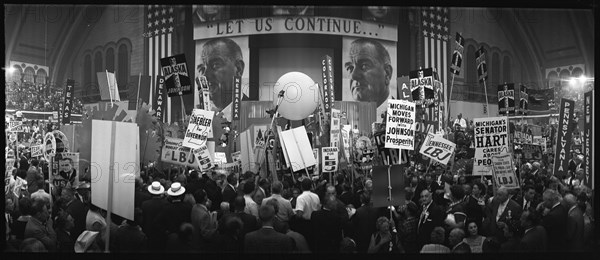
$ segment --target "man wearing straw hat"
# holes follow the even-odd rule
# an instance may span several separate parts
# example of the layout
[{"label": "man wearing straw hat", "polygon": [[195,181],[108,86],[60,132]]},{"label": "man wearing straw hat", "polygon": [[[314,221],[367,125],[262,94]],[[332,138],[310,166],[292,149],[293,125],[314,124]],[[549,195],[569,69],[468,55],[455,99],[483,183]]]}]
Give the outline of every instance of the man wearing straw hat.
[{"label": "man wearing straw hat", "polygon": [[170,235],[176,235],[180,227],[184,222],[191,223],[191,213],[192,205],[183,202],[184,197],[185,193],[185,189],[180,182],[173,182],[171,186],[167,192],[169,202],[162,210],[157,218],[157,223],[167,236]]},{"label": "man wearing straw hat", "polygon": [[160,213],[169,203],[164,199],[163,195],[165,191],[164,187],[158,181],[154,181],[147,189],[152,196],[152,198],[143,202],[141,206],[142,210],[143,218],[142,228],[144,233],[148,236],[148,246],[150,250],[154,251],[158,251],[161,247],[165,245],[166,241],[166,236],[159,232],[160,228],[159,224],[155,222],[156,218]]}]

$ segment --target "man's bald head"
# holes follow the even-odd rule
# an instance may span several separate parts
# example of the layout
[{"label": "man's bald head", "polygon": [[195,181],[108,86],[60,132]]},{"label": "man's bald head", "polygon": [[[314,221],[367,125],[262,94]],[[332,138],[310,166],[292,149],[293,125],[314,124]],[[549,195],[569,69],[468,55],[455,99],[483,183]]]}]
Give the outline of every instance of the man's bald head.
[{"label": "man's bald head", "polygon": [[420,202],[422,206],[425,206],[432,202],[432,195],[430,191],[425,189],[425,190],[422,191],[420,195]]},{"label": "man's bald head", "polygon": [[499,187],[496,194],[496,198],[502,203],[508,200],[509,198],[509,192],[507,187],[503,186]]},{"label": "man's bald head", "polygon": [[563,200],[569,209],[570,208],[577,204],[577,199],[573,194],[569,193],[564,196]]}]

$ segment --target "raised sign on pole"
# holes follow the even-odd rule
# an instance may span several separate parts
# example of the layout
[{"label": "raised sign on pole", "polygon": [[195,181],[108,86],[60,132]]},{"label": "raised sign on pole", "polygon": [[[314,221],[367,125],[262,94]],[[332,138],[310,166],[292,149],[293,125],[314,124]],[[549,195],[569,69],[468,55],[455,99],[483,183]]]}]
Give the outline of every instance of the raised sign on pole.
[{"label": "raised sign on pole", "polygon": [[338,154],[338,147],[322,147],[322,172],[335,172],[337,171],[339,167]]},{"label": "raised sign on pole", "polygon": [[474,131],[475,139],[475,155],[473,164],[473,175],[490,175],[491,159],[492,156],[509,152],[509,141],[508,136],[509,128],[508,119],[505,117],[490,117],[488,118],[475,118],[474,121],[475,127]]},{"label": "raised sign on pole", "polygon": [[206,145],[207,139],[209,135],[212,131],[212,120],[214,115],[214,111],[209,111],[198,109],[194,109],[190,118],[189,124],[184,137],[182,145],[194,149],[198,149],[204,145]]},{"label": "raised sign on pole", "polygon": [[456,145],[452,142],[445,139],[440,135],[428,133],[426,138],[421,148],[420,153],[442,164],[447,165],[455,149]]},{"label": "raised sign on pole", "polygon": [[386,127],[385,148],[391,148],[409,150],[414,150],[414,141],[416,125],[415,122],[415,110],[416,106],[415,103],[404,100],[388,100],[387,118]]},{"label": "raised sign on pole", "polygon": [[493,173],[494,183],[497,188],[504,186],[508,188],[519,188],[519,184],[518,179],[515,174],[515,171],[512,154],[506,153],[499,155],[493,155],[491,159],[493,167]]}]

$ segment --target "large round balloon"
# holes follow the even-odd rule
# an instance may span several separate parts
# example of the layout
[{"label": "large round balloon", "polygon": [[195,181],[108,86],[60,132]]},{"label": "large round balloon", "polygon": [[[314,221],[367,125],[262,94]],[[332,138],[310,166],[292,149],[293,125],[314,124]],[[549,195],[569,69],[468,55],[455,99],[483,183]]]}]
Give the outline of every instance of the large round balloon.
[{"label": "large round balloon", "polygon": [[279,91],[284,90],[283,100],[278,109],[278,112],[285,118],[289,120],[301,120],[307,118],[317,108],[319,101],[319,88],[311,78],[305,74],[300,72],[289,72],[279,78],[274,88],[274,102],[277,106]]}]

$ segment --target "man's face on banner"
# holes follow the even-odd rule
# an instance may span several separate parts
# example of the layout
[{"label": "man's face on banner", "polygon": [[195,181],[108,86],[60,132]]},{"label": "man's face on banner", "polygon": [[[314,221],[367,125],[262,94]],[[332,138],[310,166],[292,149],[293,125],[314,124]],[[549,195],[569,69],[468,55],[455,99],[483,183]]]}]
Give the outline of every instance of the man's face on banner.
[{"label": "man's face on banner", "polygon": [[63,159],[65,160],[61,160],[60,163],[59,168],[60,166],[60,171],[65,172],[72,172],[73,167],[70,159]]},{"label": "man's face on banner", "polygon": [[357,101],[373,102],[377,102],[377,106],[381,105],[388,97],[389,93],[388,87],[392,72],[392,67],[388,64],[384,64],[384,54],[378,52],[374,44],[368,43],[352,43],[350,51],[350,61],[345,64],[346,70],[351,74],[350,85],[353,99]]},{"label": "man's face on banner", "polygon": [[198,67],[199,76],[205,75],[209,85],[209,87],[211,100],[220,111],[232,102],[233,84],[233,76],[242,76],[244,67],[243,61],[236,61],[236,54],[222,41],[217,41],[210,44],[205,44],[202,51],[202,56],[201,63]]}]

